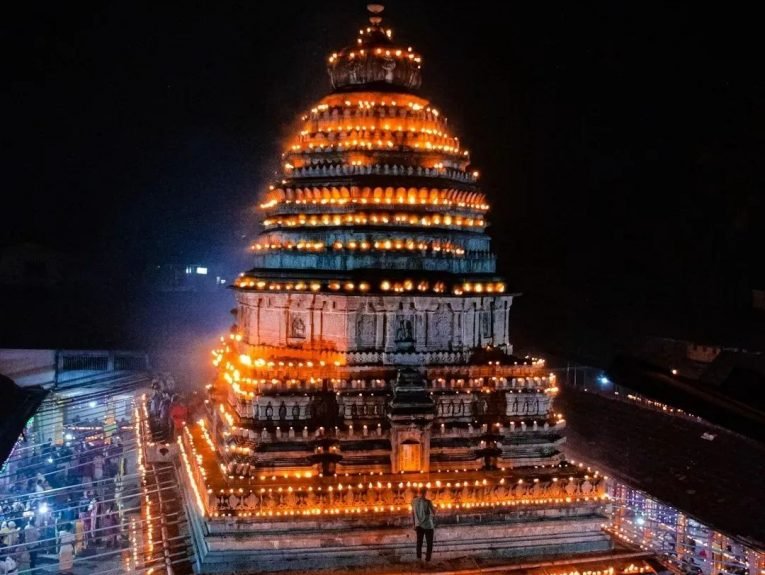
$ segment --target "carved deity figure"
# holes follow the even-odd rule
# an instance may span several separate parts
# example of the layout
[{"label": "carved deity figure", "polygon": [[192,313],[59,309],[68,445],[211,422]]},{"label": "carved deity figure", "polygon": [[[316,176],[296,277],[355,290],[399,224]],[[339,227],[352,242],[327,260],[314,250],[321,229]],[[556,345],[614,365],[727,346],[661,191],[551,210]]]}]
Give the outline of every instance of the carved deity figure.
[{"label": "carved deity figure", "polygon": [[396,62],[391,58],[385,58],[383,61],[382,67],[385,72],[385,82],[392,83],[394,78],[394,74],[393,72],[396,66]]},{"label": "carved deity figure", "polygon": [[413,335],[413,328],[412,321],[408,319],[400,319],[396,331],[396,341],[403,342],[410,342],[414,340]]},{"label": "carved deity figure", "polygon": [[304,320],[300,317],[294,317],[291,324],[291,338],[305,338],[305,324]]},{"label": "carved deity figure", "polygon": [[349,83],[354,84],[361,83],[364,81],[359,78],[359,71],[362,65],[359,61],[352,61],[347,64],[347,69],[348,73]]},{"label": "carved deity figure", "polygon": [[482,337],[488,337],[491,335],[490,326],[490,317],[488,312],[483,312],[481,315],[481,331]]}]

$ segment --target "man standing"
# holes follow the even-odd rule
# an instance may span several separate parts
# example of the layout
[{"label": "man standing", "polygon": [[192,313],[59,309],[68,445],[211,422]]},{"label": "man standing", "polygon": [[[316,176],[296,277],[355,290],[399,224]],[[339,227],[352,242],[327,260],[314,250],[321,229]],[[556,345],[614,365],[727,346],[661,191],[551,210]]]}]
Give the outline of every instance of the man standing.
[{"label": "man standing", "polygon": [[419,495],[412,500],[412,514],[417,537],[416,554],[418,560],[422,558],[422,552],[423,538],[425,538],[427,543],[425,560],[429,562],[431,559],[433,549],[435,509],[431,500],[427,499],[427,487],[422,487],[419,491]]},{"label": "man standing", "polygon": [[177,438],[182,433],[182,429],[188,416],[188,410],[178,394],[173,395],[173,402],[170,408],[170,417],[172,421],[173,438]]},{"label": "man standing", "polygon": [[37,556],[39,551],[38,544],[40,537],[40,533],[35,523],[35,518],[33,515],[24,529],[24,536],[25,546],[28,551],[30,560],[30,569],[35,570],[37,563]]}]

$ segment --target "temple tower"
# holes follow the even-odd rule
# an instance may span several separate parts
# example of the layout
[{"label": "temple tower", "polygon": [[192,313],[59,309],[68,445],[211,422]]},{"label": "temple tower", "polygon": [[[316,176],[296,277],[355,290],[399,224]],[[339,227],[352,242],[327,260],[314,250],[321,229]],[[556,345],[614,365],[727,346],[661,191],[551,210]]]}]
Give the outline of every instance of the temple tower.
[{"label": "temple tower", "polygon": [[312,357],[319,351],[346,365],[363,364],[416,365],[466,362],[475,348],[489,346],[511,353],[508,324],[512,299],[497,271],[487,232],[487,200],[478,185],[478,172],[471,168],[469,154],[437,108],[420,94],[422,57],[412,47],[395,44],[391,30],[383,27],[381,12],[373,12],[368,26],[360,30],[355,44],[329,56],[328,70],[333,90],[301,117],[299,127],[282,154],[282,173],[271,186],[262,204],[264,229],[253,244],[254,267],[236,281],[241,339],[258,356]]},{"label": "temple tower", "polygon": [[416,488],[427,485],[439,510],[439,553],[496,556],[560,555],[609,549],[610,541],[602,531],[603,477],[566,463],[561,452],[565,419],[552,408],[557,386],[542,359],[513,357],[508,320],[513,297],[497,272],[487,232],[489,207],[465,149],[436,106],[420,94],[422,56],[411,47],[395,43],[392,31],[383,26],[381,5],[369,5],[371,17],[351,46],[328,56],[331,91],[305,113],[282,155],[282,173],[269,187],[262,202],[263,230],[252,245],[254,266],[235,281],[238,321],[213,355],[219,376],[209,387],[208,416],[188,429],[179,443],[187,472],[183,477],[191,499],[201,571],[244,571],[255,560],[268,558],[269,569],[356,565],[412,555],[409,505]]}]

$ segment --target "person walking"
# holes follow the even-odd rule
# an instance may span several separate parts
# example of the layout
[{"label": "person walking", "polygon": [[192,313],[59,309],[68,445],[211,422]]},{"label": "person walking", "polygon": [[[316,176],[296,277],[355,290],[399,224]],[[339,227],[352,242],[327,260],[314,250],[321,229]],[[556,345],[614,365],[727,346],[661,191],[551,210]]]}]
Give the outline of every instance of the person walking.
[{"label": "person walking", "polygon": [[59,546],[59,575],[71,575],[73,570],[75,536],[71,531],[71,526],[68,524],[64,524],[58,534]]},{"label": "person walking", "polygon": [[427,493],[427,487],[421,487],[417,496],[412,500],[412,515],[417,538],[416,541],[416,555],[418,560],[422,560],[422,553],[423,539],[426,539],[426,552],[425,561],[429,562],[431,559],[433,546],[435,522],[435,508],[431,500],[426,497]]}]

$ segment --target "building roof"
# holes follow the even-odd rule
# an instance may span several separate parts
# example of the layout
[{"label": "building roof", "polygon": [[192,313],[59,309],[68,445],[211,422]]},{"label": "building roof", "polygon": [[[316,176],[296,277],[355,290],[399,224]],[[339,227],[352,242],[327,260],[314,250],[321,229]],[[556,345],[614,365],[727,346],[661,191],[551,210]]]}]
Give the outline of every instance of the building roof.
[{"label": "building roof", "polygon": [[601,395],[564,388],[557,401],[567,420],[567,450],[569,458],[586,463],[676,508],[703,523],[730,536],[747,540],[761,547],[765,547],[765,509],[762,505],[762,479],[765,475],[765,444],[705,423],[648,409],[626,400],[612,399]]},{"label": "building roof", "polygon": [[741,390],[731,394],[729,387],[735,385],[733,379],[724,386],[706,385],[694,375],[686,376],[679,365],[676,374],[668,366],[658,365],[648,361],[627,356],[616,356],[608,371],[609,377],[617,384],[651,399],[665,403],[703,418],[707,421],[742,434],[757,440],[765,441],[765,412],[755,400],[757,383],[742,385]]}]

